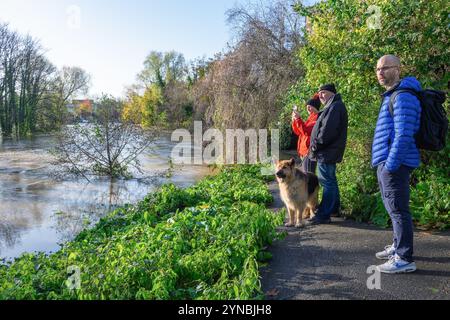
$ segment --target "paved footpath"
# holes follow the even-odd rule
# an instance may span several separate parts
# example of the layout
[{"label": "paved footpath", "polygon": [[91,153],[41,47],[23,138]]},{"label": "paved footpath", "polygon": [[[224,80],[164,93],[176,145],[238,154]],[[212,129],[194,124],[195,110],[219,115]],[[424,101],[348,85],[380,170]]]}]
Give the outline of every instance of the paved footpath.
[{"label": "paved footpath", "polygon": [[[261,268],[263,290],[268,300],[328,300],[333,299],[408,300],[427,299],[450,300],[450,232],[431,233],[427,232],[415,232],[415,258],[419,270],[414,274],[391,275],[381,275],[381,290],[368,290],[367,285],[368,278],[367,267],[381,263],[375,258],[374,254],[392,241],[392,231],[338,218],[333,220],[333,224],[309,227],[299,230],[288,228],[279,229],[288,232],[288,236],[283,240],[275,242],[269,251],[274,255],[268,266]],[[283,208],[276,183],[269,185],[275,199],[272,209],[276,211]]]}]

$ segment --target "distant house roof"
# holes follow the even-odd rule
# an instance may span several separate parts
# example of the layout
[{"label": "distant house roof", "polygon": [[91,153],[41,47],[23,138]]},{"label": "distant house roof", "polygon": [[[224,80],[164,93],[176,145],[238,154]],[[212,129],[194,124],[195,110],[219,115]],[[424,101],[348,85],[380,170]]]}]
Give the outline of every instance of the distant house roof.
[{"label": "distant house roof", "polygon": [[66,107],[70,113],[75,113],[75,109],[81,106],[82,105],[86,105],[92,108],[94,107],[94,101],[89,99],[73,99],[73,100],[67,103]]},{"label": "distant house roof", "polygon": [[94,103],[94,101],[89,99],[73,99],[71,104],[75,105],[86,104],[90,105],[91,107]]}]

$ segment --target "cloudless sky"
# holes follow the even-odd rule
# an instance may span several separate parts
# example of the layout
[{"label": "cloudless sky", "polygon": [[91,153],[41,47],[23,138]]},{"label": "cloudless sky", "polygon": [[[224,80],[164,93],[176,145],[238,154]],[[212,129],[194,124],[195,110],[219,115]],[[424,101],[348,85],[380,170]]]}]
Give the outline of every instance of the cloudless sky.
[{"label": "cloudless sky", "polygon": [[[133,84],[137,73],[142,70],[144,60],[150,51],[168,51],[173,50],[183,53],[187,60],[203,56],[210,57],[224,49],[231,36],[229,28],[226,23],[225,12],[236,4],[245,0],[0,0],[0,22],[9,22],[10,29],[18,31],[22,35],[28,34],[40,40],[41,45],[46,49],[49,60],[58,67],[67,66],[78,66],[86,70],[92,77],[91,96],[104,92],[118,96],[123,96],[125,86]],[[80,19],[76,18],[77,7],[80,11]]]}]

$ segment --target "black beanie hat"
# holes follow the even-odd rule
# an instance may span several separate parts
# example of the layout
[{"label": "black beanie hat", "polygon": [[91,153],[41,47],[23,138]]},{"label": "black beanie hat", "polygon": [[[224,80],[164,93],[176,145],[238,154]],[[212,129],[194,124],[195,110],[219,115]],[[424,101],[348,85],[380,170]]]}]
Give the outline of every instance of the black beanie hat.
[{"label": "black beanie hat", "polygon": [[309,105],[317,109],[318,110],[320,110],[321,104],[321,103],[320,99],[316,98],[318,99],[310,99],[307,103],[307,105]]},{"label": "black beanie hat", "polygon": [[334,84],[327,84],[325,85],[321,87],[320,86],[319,92],[325,90],[331,92],[335,94],[337,94],[337,92],[336,88]]}]

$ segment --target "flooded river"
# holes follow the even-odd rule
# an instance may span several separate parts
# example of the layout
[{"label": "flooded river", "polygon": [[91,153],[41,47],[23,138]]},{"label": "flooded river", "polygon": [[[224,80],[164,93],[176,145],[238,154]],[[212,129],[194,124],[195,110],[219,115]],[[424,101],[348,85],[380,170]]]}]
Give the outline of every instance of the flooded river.
[{"label": "flooded river", "polygon": [[[139,201],[163,183],[171,182],[182,187],[190,186],[211,172],[204,166],[193,166],[175,167],[171,178],[159,177],[150,184],[138,179],[112,181],[106,178],[88,182],[83,179],[67,179],[61,180],[53,178],[51,165],[52,157],[48,152],[54,145],[54,139],[48,135],[32,139],[18,141],[6,140],[0,141],[0,259],[13,259],[24,253],[41,252],[51,253],[57,251],[62,243],[69,241],[85,228],[93,225],[103,216],[118,206]],[[176,143],[170,141],[169,133],[160,136],[149,150],[140,155],[141,168],[145,176],[151,176],[165,171],[170,167],[169,160],[172,150]]]}]

